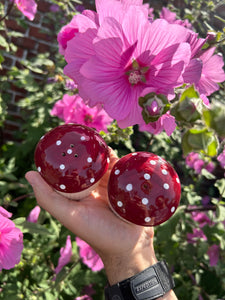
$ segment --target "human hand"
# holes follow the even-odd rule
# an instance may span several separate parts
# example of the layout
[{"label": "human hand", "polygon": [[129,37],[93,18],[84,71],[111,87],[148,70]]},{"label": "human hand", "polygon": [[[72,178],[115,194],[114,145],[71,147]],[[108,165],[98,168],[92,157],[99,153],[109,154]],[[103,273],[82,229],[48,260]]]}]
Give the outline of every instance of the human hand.
[{"label": "human hand", "polygon": [[84,240],[99,254],[103,261],[110,284],[120,281],[137,273],[151,265],[157,262],[154,252],[153,243],[153,227],[143,227],[127,223],[116,216],[109,207],[108,203],[107,186],[110,173],[113,166],[118,159],[114,151],[110,149],[110,164],[107,172],[100,181],[96,190],[92,192],[89,196],[78,201],[71,200],[59,194],[47,184],[38,172],[31,171],[26,174],[26,178],[32,186],[38,203],[41,207],[47,211],[72,232]]}]

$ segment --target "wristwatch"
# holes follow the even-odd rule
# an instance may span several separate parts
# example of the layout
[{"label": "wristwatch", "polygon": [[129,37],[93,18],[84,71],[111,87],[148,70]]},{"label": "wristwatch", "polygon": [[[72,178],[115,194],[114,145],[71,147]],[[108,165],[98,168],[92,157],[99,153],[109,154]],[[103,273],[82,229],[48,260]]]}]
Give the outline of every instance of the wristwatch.
[{"label": "wristwatch", "polygon": [[168,269],[168,267],[165,261],[160,261],[139,273],[131,277],[111,286],[107,286],[105,289],[105,299],[108,300],[153,300],[161,297],[169,291],[175,287],[174,281]]}]

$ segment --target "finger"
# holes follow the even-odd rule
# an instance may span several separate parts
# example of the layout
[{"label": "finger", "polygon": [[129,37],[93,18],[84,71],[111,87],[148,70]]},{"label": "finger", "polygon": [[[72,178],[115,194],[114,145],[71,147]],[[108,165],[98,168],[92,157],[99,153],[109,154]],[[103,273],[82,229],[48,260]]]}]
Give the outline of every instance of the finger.
[{"label": "finger", "polygon": [[[38,172],[33,171],[29,171],[25,176],[28,181],[32,187],[37,201],[40,206],[47,211],[61,223],[72,232],[76,235],[85,240],[89,242],[94,243],[94,233],[98,231],[99,225],[102,221],[102,208],[104,208],[98,200],[93,195],[84,199],[81,201],[77,201],[71,200],[65,197],[54,191],[45,181]],[[99,204],[102,207],[99,210]],[[111,211],[106,212],[111,214]]]},{"label": "finger", "polygon": [[119,159],[115,151],[110,147],[109,146],[110,158],[110,163],[109,168],[112,168],[113,166]]},{"label": "finger", "polygon": [[32,171],[28,171],[25,176],[28,181],[31,185],[33,189],[37,202],[41,207],[47,211],[53,216],[66,226],[66,220],[68,219],[68,215],[70,214],[72,209],[75,210],[77,205],[79,208],[79,202],[73,201],[66,198],[54,191],[54,189],[49,186],[41,176],[38,172]]}]

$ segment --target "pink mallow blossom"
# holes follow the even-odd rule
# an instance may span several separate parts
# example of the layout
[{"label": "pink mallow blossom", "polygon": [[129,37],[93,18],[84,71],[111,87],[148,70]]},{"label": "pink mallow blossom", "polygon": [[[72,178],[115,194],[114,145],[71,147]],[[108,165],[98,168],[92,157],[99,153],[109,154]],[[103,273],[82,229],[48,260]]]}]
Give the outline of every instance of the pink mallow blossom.
[{"label": "pink mallow blossom", "polygon": [[207,240],[207,238],[204,233],[200,228],[194,228],[192,233],[188,233],[187,235],[187,239],[188,243],[192,244],[196,243],[199,239],[201,239],[205,241]]},{"label": "pink mallow blossom", "polygon": [[203,160],[201,158],[199,154],[200,153],[190,152],[186,157],[185,161],[186,161],[187,166],[194,169],[197,174],[201,174],[202,170],[202,169],[206,169],[209,172],[213,172],[213,171],[215,167],[213,163],[214,162],[206,162]]},{"label": "pink mallow blossom", "polygon": [[76,242],[79,248],[79,254],[84,264],[88,266],[92,271],[99,271],[103,269],[104,267],[103,263],[101,259],[97,253],[84,241],[77,237],[76,238]]},{"label": "pink mallow blossom", "polygon": [[15,265],[19,263],[20,261],[21,254],[23,249],[23,235],[20,229],[16,228],[14,222],[8,219],[10,218],[12,214],[10,213],[2,207],[0,207],[0,272],[3,268],[8,270],[15,267]]},{"label": "pink mallow blossom", "polygon": [[41,209],[40,206],[39,207],[38,205],[34,207],[30,212],[27,218],[27,221],[33,223],[37,223]]},{"label": "pink mallow blossom", "polygon": [[187,239],[189,243],[193,243],[192,244],[196,242],[200,239],[204,240],[205,242],[207,239],[207,238],[204,233],[202,229],[205,225],[212,225],[212,222],[206,214],[202,212],[192,212],[192,217],[194,221],[198,223],[199,227],[200,228],[194,228],[192,233],[188,233],[187,235]]},{"label": "pink mallow blossom", "polygon": [[94,299],[90,296],[88,295],[84,295],[82,296],[77,297],[73,300],[91,300]]},{"label": "pink mallow blossom", "polygon": [[225,166],[225,146],[224,149],[222,153],[217,157],[217,159],[219,162],[222,168],[224,168]]},{"label": "pink mallow blossom", "polygon": [[[99,28],[96,22],[84,32],[79,31],[77,35],[67,43],[67,47],[65,51],[65,57],[67,64],[63,72],[75,81],[78,85],[79,92],[83,99],[92,107],[99,103],[104,104],[104,108],[111,117],[117,120],[120,127],[123,128],[136,124],[143,125],[143,120],[138,100],[143,90],[148,87],[154,89],[156,93],[160,93],[172,97],[174,96],[174,88],[183,84],[182,74],[187,66],[189,65],[192,53],[189,42],[190,36],[190,31],[182,26],[174,24],[170,24],[161,18],[150,23],[148,19],[148,8],[140,5],[131,5],[130,1],[125,4],[126,1],[96,1],[99,20]],[[192,63],[192,78],[199,79],[201,72],[201,68],[195,68],[195,64],[200,65],[195,59]]]},{"label": "pink mallow blossom", "polygon": [[19,10],[21,11],[23,15],[27,17],[30,21],[34,21],[33,20],[37,11],[37,5],[35,1],[33,0],[15,0],[15,3],[18,9]]},{"label": "pink mallow blossom", "polygon": [[161,116],[158,120],[154,122],[150,122],[149,124],[143,124],[139,126],[139,130],[142,131],[147,131],[155,135],[161,133],[164,129],[166,133],[169,137],[172,134],[175,129],[177,125],[176,124],[175,119],[168,111],[167,113]]},{"label": "pink mallow blossom", "polygon": [[210,266],[216,266],[219,260],[220,248],[218,245],[214,244],[215,245],[211,245],[209,248],[207,253],[209,257],[209,260]]},{"label": "pink mallow blossom", "polygon": [[202,71],[200,79],[195,85],[196,88],[200,95],[203,100],[204,104],[207,106],[209,105],[209,101],[207,97],[220,88],[218,84],[219,83],[225,81],[225,74],[223,69],[224,63],[222,55],[218,54],[214,54],[216,48],[214,47],[213,47],[206,50],[202,51],[198,54],[198,59],[200,59],[202,63]]},{"label": "pink mallow blossom", "polygon": [[104,130],[103,131],[107,132],[107,126],[113,121],[104,110],[100,104],[92,108],[85,104],[83,100],[79,95],[75,95],[71,96],[72,95],[65,94],[62,99],[56,102],[51,112],[51,115],[57,116],[61,119],[65,121],[65,123],[77,123],[91,127],[95,128],[98,131]]},{"label": "pink mallow blossom", "polygon": [[192,28],[192,26],[187,19],[183,21],[184,20],[177,19],[176,13],[170,11],[168,8],[164,7],[163,7],[160,13],[160,18],[164,19],[170,23],[174,24],[178,24],[182,26],[184,26],[188,28]]},{"label": "pink mallow blossom", "polygon": [[58,274],[64,266],[70,262],[72,254],[72,249],[71,238],[68,234],[65,246],[60,249],[60,256],[59,258],[57,267],[55,269],[55,273]]},{"label": "pink mallow blossom", "polygon": [[87,29],[92,28],[97,28],[98,26],[98,16],[95,12],[88,10],[83,10],[81,14],[74,15],[71,21],[66,25],[62,27],[57,36],[57,40],[59,45],[59,53],[63,55],[65,54],[65,51],[67,47],[68,42],[76,36],[79,32],[81,33],[86,31]]}]

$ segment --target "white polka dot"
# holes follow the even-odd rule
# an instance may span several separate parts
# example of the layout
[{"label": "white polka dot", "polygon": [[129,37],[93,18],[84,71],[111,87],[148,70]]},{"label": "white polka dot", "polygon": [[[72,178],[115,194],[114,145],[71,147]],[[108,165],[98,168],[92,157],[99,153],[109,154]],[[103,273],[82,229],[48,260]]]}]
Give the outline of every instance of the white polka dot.
[{"label": "white polka dot", "polygon": [[124,204],[120,201],[118,201],[117,204],[118,207],[122,207],[123,205]]},{"label": "white polka dot", "polygon": [[57,146],[61,145],[62,142],[59,140],[57,140],[56,143]]},{"label": "white polka dot", "polygon": [[68,149],[67,152],[69,154],[71,154],[72,153],[72,149]]},{"label": "white polka dot", "polygon": [[114,174],[117,175],[121,174],[120,173],[120,170],[116,169],[118,170],[115,170]]},{"label": "white polka dot", "polygon": [[60,167],[61,170],[64,170],[65,169],[65,165],[63,164],[61,164]]},{"label": "white polka dot", "polygon": [[79,138],[83,141],[84,141],[86,140],[85,136],[81,136],[81,138]]},{"label": "white polka dot", "polygon": [[132,153],[132,157],[133,156],[137,155],[137,153]]},{"label": "white polka dot", "polygon": [[178,177],[176,179],[177,183],[180,183],[180,181]]},{"label": "white polka dot", "polygon": [[162,174],[167,175],[168,174],[167,170],[163,169],[162,172]]},{"label": "white polka dot", "polygon": [[94,183],[95,182],[95,178],[91,178],[90,181],[92,183]]},{"label": "white polka dot", "polygon": [[168,188],[169,190],[169,184],[165,183],[164,182],[163,188],[167,190]]},{"label": "white polka dot", "polygon": [[156,165],[156,161],[152,160],[150,160],[150,164],[155,165]]},{"label": "white polka dot", "polygon": [[144,176],[145,179],[148,180],[151,178],[150,174],[145,173]]},{"label": "white polka dot", "polygon": [[107,163],[111,162],[110,161],[109,156],[107,159]]},{"label": "white polka dot", "polygon": [[175,207],[173,206],[171,209],[171,213],[173,213],[175,211]]},{"label": "white polka dot", "polygon": [[149,201],[148,200],[147,198],[143,198],[142,201],[143,204],[146,205],[147,205]]},{"label": "white polka dot", "polygon": [[88,157],[87,160],[88,163],[91,163],[92,162],[92,158],[90,157]]},{"label": "white polka dot", "polygon": [[64,190],[66,187],[64,184],[61,184],[60,187],[60,189]]},{"label": "white polka dot", "polygon": [[151,220],[151,218],[150,217],[146,217],[144,220],[146,221],[144,222],[150,222]]},{"label": "white polka dot", "polygon": [[132,184],[127,184],[126,189],[127,191],[131,191],[133,188]]},{"label": "white polka dot", "polygon": [[41,167],[39,167],[37,168],[38,172],[41,172]]}]

